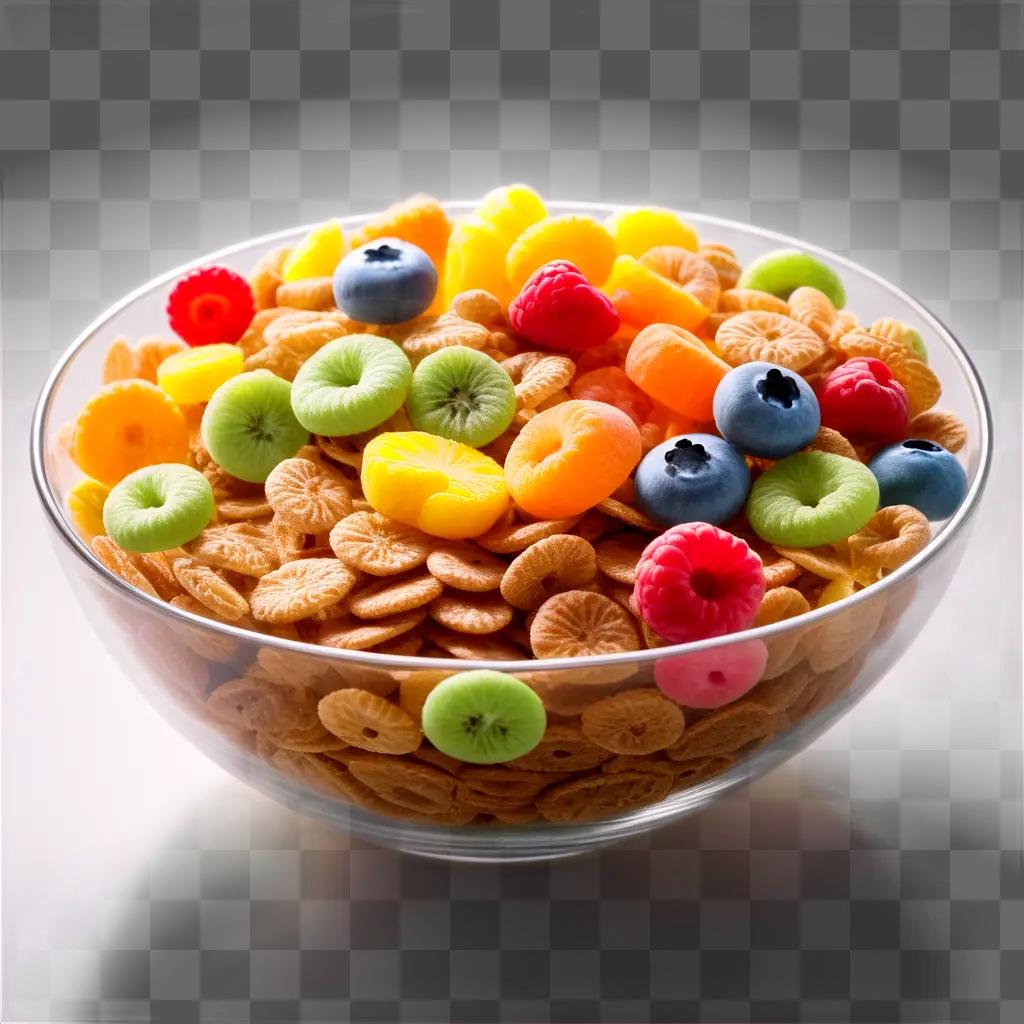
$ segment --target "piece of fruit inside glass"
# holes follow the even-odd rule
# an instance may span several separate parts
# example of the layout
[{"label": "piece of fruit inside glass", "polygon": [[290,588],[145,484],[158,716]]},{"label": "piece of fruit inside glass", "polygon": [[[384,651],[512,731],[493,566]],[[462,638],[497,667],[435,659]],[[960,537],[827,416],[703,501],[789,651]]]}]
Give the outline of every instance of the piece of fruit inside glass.
[{"label": "piece of fruit inside glass", "polygon": [[444,204],[417,195],[372,218],[337,219],[227,251],[140,291],[91,329],[55,374],[40,406],[36,442],[46,443],[43,494],[77,549],[135,591],[110,590],[104,605],[115,628],[142,615],[151,675],[177,663],[177,682],[157,684],[187,728],[211,734],[234,769],[323,807],[356,806],[369,821],[397,819],[422,825],[570,826],[642,815],[651,806],[684,807],[772,753],[777,761],[805,743],[877,678],[924,615],[913,570],[976,500],[987,458],[987,415],[971,366],[939,322],[898,290],[838,257],[739,225],[652,207],[620,209],[547,203],[526,185],[499,187],[477,204]]}]

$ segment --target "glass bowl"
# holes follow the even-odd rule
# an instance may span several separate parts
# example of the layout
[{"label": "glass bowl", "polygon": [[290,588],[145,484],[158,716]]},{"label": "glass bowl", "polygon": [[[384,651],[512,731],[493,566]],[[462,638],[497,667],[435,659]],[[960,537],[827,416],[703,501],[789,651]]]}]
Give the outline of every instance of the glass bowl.
[{"label": "glass bowl", "polygon": [[[66,514],[65,498],[79,474],[68,456],[63,428],[98,385],[106,346],[119,335],[137,340],[160,328],[168,285],[191,268],[214,260],[246,273],[266,250],[299,239],[308,228],[296,228],[235,245],[156,278],[124,298],[89,326],[61,358],[41,392],[30,432],[34,483],[54,534],[61,562],[90,622],[105,641],[123,653],[125,670],[169,722],[219,765],[273,799],[368,840],[416,854],[468,861],[521,861],[569,856],[622,840],[697,811],[727,791],[771,770],[814,741],[895,665],[939,602],[962,556],[990,465],[990,413],[979,377],[964,350],[943,324],[911,297],[873,273],[841,257],[779,234],[710,216],[686,214],[703,237],[732,246],[744,263],[770,249],[794,245],[815,253],[841,272],[851,308],[868,324],[880,316],[894,316],[919,330],[944,388],[942,403],[966,421],[970,439],[960,456],[971,480],[966,500],[923,551],[880,582],[844,600],[781,623],[699,643],[603,657],[492,663],[359,653],[319,647],[215,623],[146,596],[106,569],[74,530]],[[552,717],[573,716],[602,696],[653,683],[655,666],[665,658],[730,657],[743,645],[763,644],[768,652],[763,677],[725,728],[697,730],[667,796],[663,783],[650,782],[657,802],[598,821],[566,822],[456,824],[457,816],[419,815],[417,821],[390,818],[379,800],[361,799],[324,754],[310,756],[261,743],[259,727],[281,729],[282,721],[265,722],[267,707],[245,708],[239,722],[211,711],[206,695],[258,662],[264,677],[321,693],[347,686],[389,695],[411,672],[495,668],[521,676],[541,695]],[[550,210],[607,216],[618,207],[594,204],[551,203]],[[501,795],[473,790],[481,807]],[[468,211],[472,203],[450,203],[452,214]],[[364,216],[345,219],[346,229],[360,225]]]}]

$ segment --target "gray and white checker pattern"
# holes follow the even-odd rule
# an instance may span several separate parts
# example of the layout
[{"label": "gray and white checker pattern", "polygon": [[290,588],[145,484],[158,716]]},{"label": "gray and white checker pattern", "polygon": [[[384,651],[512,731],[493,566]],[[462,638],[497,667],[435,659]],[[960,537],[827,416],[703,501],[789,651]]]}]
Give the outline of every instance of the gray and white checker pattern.
[{"label": "gray and white checker pattern", "polygon": [[[217,778],[176,809],[122,870],[81,869],[96,834],[124,829],[125,811],[93,792],[78,843],[47,853],[48,884],[27,888],[29,837],[58,833],[37,742],[61,715],[56,702],[11,694],[54,691],[59,652],[31,656],[18,646],[27,603],[10,599],[40,587],[22,559],[5,567],[5,1021],[585,1021],[1016,1022],[1024,1019],[1024,874],[1021,861],[1021,706],[1019,609],[1021,201],[1024,197],[1024,74],[1020,10],[1016,3],[675,0],[163,0],[7,0],[0,9],[0,143],[3,163],[4,553],[34,525],[23,450],[29,408],[45,372],[70,337],[112,300],[150,276],[200,252],[271,229],[382,205],[413,190],[469,198],[502,181],[526,180],[550,197],[659,202],[749,220],[835,248],[905,285],[964,338],[990,387],[1002,451],[965,569],[910,655],[857,710],[803,756],[692,820],[588,860],[503,869],[435,864],[350,842]],[[114,793],[117,751],[80,756],[115,731],[100,715],[59,751],[74,775]],[[168,802],[186,770],[145,762],[130,770],[158,782]],[[167,727],[133,703],[124,717],[162,737]],[[98,696],[129,682],[89,679]]]}]

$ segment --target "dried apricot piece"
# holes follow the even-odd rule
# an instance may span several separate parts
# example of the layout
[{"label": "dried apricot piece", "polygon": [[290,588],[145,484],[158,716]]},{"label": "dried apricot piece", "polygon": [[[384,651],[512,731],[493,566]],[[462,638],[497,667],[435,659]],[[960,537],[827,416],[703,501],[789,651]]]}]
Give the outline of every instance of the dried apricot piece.
[{"label": "dried apricot piece", "polygon": [[558,534],[541,540],[522,551],[508,566],[501,581],[501,593],[507,602],[517,608],[528,610],[539,608],[553,593],[578,588],[592,581],[598,572],[593,546],[581,537],[570,534]]},{"label": "dried apricot piece", "polygon": [[274,511],[284,522],[307,533],[319,533],[328,531],[351,512],[351,497],[345,477],[338,471],[303,458],[284,459],[272,470],[265,483],[266,497]]},{"label": "dried apricot piece", "polygon": [[640,646],[634,619],[616,603],[603,595],[580,590],[574,590],[554,595],[545,602],[538,611],[530,627],[530,641],[535,656],[539,658],[576,657],[639,650]]},{"label": "dried apricot piece", "polygon": [[603,698],[584,709],[581,716],[582,734],[599,746],[616,754],[650,754],[675,744],[683,733],[686,722],[680,707],[653,688],[645,687],[626,691]]},{"label": "dried apricot piece", "polygon": [[378,513],[377,512],[355,512],[341,520],[331,530],[330,545],[336,556],[351,567],[378,576],[390,576],[416,568],[424,564],[432,548],[432,540],[422,532]]},{"label": "dried apricot piece", "polygon": [[770,362],[798,372],[826,353],[826,343],[810,328],[783,314],[756,310],[752,310],[732,316],[720,326],[715,336],[715,342],[726,362],[734,366],[753,361]]},{"label": "dried apricot piece", "polygon": [[189,448],[189,436],[186,421],[177,405],[156,385],[142,380],[126,380],[105,385],[83,407],[76,422],[73,443],[73,458],[83,472],[110,487],[133,471],[153,464],[186,462]]},{"label": "dried apricot piece", "polygon": [[378,238],[393,237],[413,244],[424,250],[438,269],[443,266],[452,224],[444,208],[436,198],[427,194],[419,193],[392,205],[383,212],[372,217],[352,234],[352,249]]},{"label": "dried apricot piece", "polygon": [[257,620],[269,623],[285,623],[298,621],[319,610],[340,602],[354,586],[357,578],[355,573],[341,561],[331,558],[306,558],[290,562],[261,577],[250,598],[252,613]]},{"label": "dried apricot piece", "polygon": [[352,746],[375,753],[386,754],[404,754],[416,750],[422,741],[422,734],[416,721],[400,707],[377,695],[361,689],[345,688],[334,691],[322,698],[317,705],[317,715],[328,730]]}]

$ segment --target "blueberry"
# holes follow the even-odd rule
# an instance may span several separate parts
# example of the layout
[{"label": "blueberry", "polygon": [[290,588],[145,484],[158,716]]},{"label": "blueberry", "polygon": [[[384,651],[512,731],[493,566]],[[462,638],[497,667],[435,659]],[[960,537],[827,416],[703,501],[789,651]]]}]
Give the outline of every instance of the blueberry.
[{"label": "blueberry", "polygon": [[763,458],[778,459],[800,450],[813,440],[820,426],[820,412],[817,399],[811,388],[801,376],[788,369],[765,362],[752,362],[734,368],[720,381],[714,395],[713,410],[716,424],[723,437],[743,452]]},{"label": "blueberry", "polygon": [[878,481],[880,494],[879,507],[903,504],[915,507],[931,520],[946,519],[955,512],[966,494],[968,483],[966,472],[954,455],[936,443],[921,439],[909,439],[883,448],[869,461],[868,466]]},{"label": "blueberry", "polygon": [[634,484],[637,502],[647,515],[666,526],[690,522],[722,523],[743,508],[751,485],[750,472],[745,460],[737,449],[717,436],[696,433],[670,439],[649,452],[637,467]]},{"label": "blueberry", "polygon": [[423,313],[433,301],[438,282],[436,269],[426,253],[417,246],[396,238],[375,239],[353,250],[340,261],[334,273],[333,284],[334,297],[339,310],[352,319],[366,324],[392,324],[409,320]]}]

